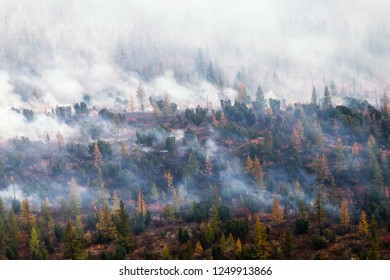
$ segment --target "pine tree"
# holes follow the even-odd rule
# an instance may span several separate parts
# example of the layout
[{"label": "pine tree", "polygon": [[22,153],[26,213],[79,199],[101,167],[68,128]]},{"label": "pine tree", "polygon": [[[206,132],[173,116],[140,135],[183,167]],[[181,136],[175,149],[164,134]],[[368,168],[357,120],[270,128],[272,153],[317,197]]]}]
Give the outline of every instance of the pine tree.
[{"label": "pine tree", "polygon": [[202,254],[203,252],[203,248],[200,242],[201,241],[198,241],[195,248],[195,257],[199,258]]},{"label": "pine tree", "polygon": [[64,254],[64,259],[79,260],[83,259],[84,255],[83,246],[79,238],[77,238],[77,234],[74,228],[71,224],[69,220],[66,226],[64,238],[64,248],[63,246]]},{"label": "pine tree", "polygon": [[327,180],[330,178],[330,172],[325,154],[324,153],[321,157],[317,155],[314,161],[314,167],[316,175],[317,182],[321,184],[322,184]]},{"label": "pine tree", "polygon": [[206,226],[206,228],[204,234],[205,239],[207,243],[207,244],[211,244],[214,241],[215,237],[214,233],[213,228],[210,223],[209,221]]},{"label": "pine tree", "polygon": [[31,229],[31,232],[29,242],[29,246],[31,259],[36,260],[43,260],[47,258],[47,255],[45,251],[42,247],[40,241],[39,232],[36,225],[34,224]]},{"label": "pine tree", "polygon": [[98,223],[96,224],[96,228],[98,232],[100,238],[104,241],[111,240],[115,235],[115,227],[113,227],[112,221],[112,217],[111,212],[108,206],[107,202],[106,202],[103,209],[100,210],[98,216]]},{"label": "pine tree", "polygon": [[277,194],[275,191],[274,196],[273,205],[272,209],[271,218],[273,222],[277,225],[278,225],[282,222],[284,218],[284,214],[282,209],[280,207],[278,200]]},{"label": "pine tree", "polygon": [[121,150],[122,158],[126,159],[130,158],[130,154],[129,150],[126,145],[125,141],[121,141]]},{"label": "pine tree", "polygon": [[261,260],[265,260],[268,258],[270,250],[267,233],[265,228],[260,221],[259,217],[257,217],[255,227],[255,233],[254,237],[256,257]]},{"label": "pine tree", "polygon": [[142,112],[143,110],[144,112],[144,105],[145,95],[146,97],[145,91],[141,83],[139,83],[139,84],[136,91],[137,98]]},{"label": "pine tree", "polygon": [[292,234],[290,229],[287,229],[284,234],[284,238],[283,253],[288,257],[290,257],[290,255],[294,247],[293,242]]},{"label": "pine tree", "polygon": [[324,95],[323,105],[323,109],[327,109],[332,107],[332,103],[331,96],[329,90],[327,86],[325,86]]},{"label": "pine tree", "polygon": [[210,223],[215,235],[219,235],[221,230],[222,225],[222,221],[221,221],[219,212],[216,206],[214,205],[213,205],[210,212]]},{"label": "pine tree", "polygon": [[57,143],[59,150],[62,150],[62,148],[64,145],[64,139],[61,133],[58,131],[56,135]]},{"label": "pine tree", "polygon": [[237,240],[235,246],[235,254],[236,256],[240,256],[242,253],[242,245],[240,239],[241,238],[237,238]]},{"label": "pine tree", "polygon": [[372,214],[370,223],[369,227],[370,239],[370,249],[368,253],[368,258],[374,260],[376,260],[380,258],[379,242],[379,238],[378,225],[376,221],[375,216],[376,215]]},{"label": "pine tree", "polygon": [[170,260],[171,258],[170,252],[168,247],[165,243],[162,253],[162,259],[165,260]]},{"label": "pine tree", "polygon": [[345,151],[341,141],[341,137],[337,137],[336,142],[336,155],[335,162],[336,170],[339,172],[345,171],[347,168],[345,164],[344,163],[345,155]]},{"label": "pine tree", "polygon": [[227,247],[227,243],[225,234],[222,232],[220,240],[219,245],[223,253],[225,252],[223,251],[225,251]]},{"label": "pine tree", "polygon": [[168,94],[166,92],[164,99],[164,104],[163,111],[165,115],[170,115],[172,113],[171,104]]},{"label": "pine tree", "polygon": [[191,152],[190,152],[188,161],[187,165],[188,173],[191,174],[198,174],[200,169],[199,162],[195,155]]},{"label": "pine tree", "polygon": [[318,100],[317,102],[318,97],[317,92],[315,87],[313,86],[312,90],[311,103],[311,104],[316,105],[317,105],[317,104]]},{"label": "pine tree", "polygon": [[168,171],[164,173],[164,178],[167,182],[168,190],[173,191],[174,187],[173,186],[173,177],[170,172],[171,171]]},{"label": "pine tree", "polygon": [[141,192],[141,191],[138,192],[137,209],[137,213],[142,216],[145,217],[146,217],[148,209],[147,205]]},{"label": "pine tree", "polygon": [[388,120],[389,118],[389,105],[387,93],[385,92],[383,95],[382,101],[382,105],[381,109],[382,115],[384,120]]},{"label": "pine tree", "polygon": [[221,127],[223,127],[227,125],[227,123],[228,123],[226,118],[224,112],[221,112],[220,121],[220,123],[219,123]]},{"label": "pine tree", "polygon": [[360,236],[367,236],[368,234],[369,229],[369,225],[367,219],[365,211],[362,211],[361,213],[359,222],[358,227],[358,232]]},{"label": "pine tree", "polygon": [[42,202],[41,210],[40,223],[42,226],[44,233],[46,233],[48,235],[52,234],[54,229],[55,223],[53,217],[50,212],[50,207],[49,200],[47,197],[43,203]]},{"label": "pine tree", "polygon": [[253,167],[253,162],[250,156],[248,155],[246,159],[245,166],[245,173],[248,174],[252,173]]},{"label": "pine tree", "polygon": [[128,106],[131,113],[134,113],[135,111],[135,102],[134,97],[131,93],[130,98]]},{"label": "pine tree", "polygon": [[350,222],[350,215],[348,207],[348,203],[347,200],[343,199],[341,203],[340,210],[340,223],[344,225],[344,226],[348,226]]},{"label": "pine tree", "polygon": [[120,200],[118,195],[116,191],[114,191],[113,198],[112,214],[114,217],[115,215],[115,213],[119,210],[120,204]]},{"label": "pine tree", "polygon": [[262,86],[258,86],[257,93],[256,91],[255,98],[255,102],[253,102],[253,106],[256,111],[260,114],[263,115],[265,112],[266,106],[266,102],[264,93],[261,87]]},{"label": "pine tree", "polygon": [[326,214],[321,197],[319,193],[317,193],[316,199],[314,204],[315,216],[315,217],[318,222],[319,229],[319,233],[322,237],[323,233],[323,223],[324,223],[326,218]]},{"label": "pine tree", "polygon": [[373,192],[379,197],[381,197],[384,193],[384,181],[381,168],[377,161],[374,164],[374,169],[373,188]]},{"label": "pine tree", "polygon": [[204,173],[207,177],[208,176],[212,175],[213,167],[207,155],[206,157],[204,166]]},{"label": "pine tree", "polygon": [[253,162],[253,171],[252,171],[255,178],[256,183],[258,188],[262,190],[266,189],[265,188],[264,178],[264,174],[259,160],[256,155]]},{"label": "pine tree", "polygon": [[232,233],[229,233],[229,235],[226,241],[226,247],[227,251],[233,251],[235,246],[234,238],[233,237]]},{"label": "pine tree", "polygon": [[130,228],[130,220],[126,209],[124,204],[122,200],[120,200],[119,207],[115,214],[115,223],[116,233],[115,237],[116,245],[116,249],[117,254],[118,256],[119,252],[123,259],[125,255],[129,253],[130,253],[133,247],[133,241]]},{"label": "pine tree", "polygon": [[33,218],[32,219],[32,215],[29,203],[27,199],[28,198],[26,198],[22,200],[21,207],[21,211],[19,217],[19,222],[21,226],[21,227],[26,234],[29,234],[30,230],[31,222]]},{"label": "pine tree", "polygon": [[13,208],[11,207],[9,211],[8,217],[6,225],[6,242],[8,250],[7,255],[8,259],[17,259],[19,250],[18,251],[19,246],[19,242],[20,236],[19,228],[14,212]]},{"label": "pine tree", "polygon": [[100,165],[102,161],[102,157],[99,147],[97,143],[95,143],[93,147],[94,147],[93,150],[94,163],[95,167],[96,168]]},{"label": "pine tree", "polygon": [[293,130],[291,138],[292,143],[295,150],[298,153],[302,151],[302,142],[304,139],[304,129],[302,125],[302,123],[300,119],[299,118]]},{"label": "pine tree", "polygon": [[71,214],[73,218],[80,214],[81,204],[81,199],[80,194],[78,190],[77,183],[74,177],[72,177],[70,183],[70,194],[69,201]]},{"label": "pine tree", "polygon": [[63,222],[65,222],[65,221],[68,217],[69,210],[67,204],[66,200],[63,196],[61,199],[60,206],[61,204],[60,208],[61,216]]},{"label": "pine tree", "polygon": [[160,199],[160,195],[156,184],[155,183],[155,182],[152,183],[151,192],[151,197],[154,201],[158,201]]}]

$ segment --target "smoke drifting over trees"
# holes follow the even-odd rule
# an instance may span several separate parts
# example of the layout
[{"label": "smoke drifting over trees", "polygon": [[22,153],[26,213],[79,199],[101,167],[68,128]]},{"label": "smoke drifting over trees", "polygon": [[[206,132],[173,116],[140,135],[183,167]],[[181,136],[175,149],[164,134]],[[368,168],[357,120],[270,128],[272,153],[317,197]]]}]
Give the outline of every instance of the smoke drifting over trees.
[{"label": "smoke drifting over trees", "polygon": [[[281,1],[151,1],[100,0],[62,1],[0,1],[0,259],[32,258],[109,259],[142,258],[184,259],[203,258],[223,259],[312,258],[389,258],[390,192],[389,186],[390,124],[387,101],[390,37],[388,11],[390,7],[386,1],[356,2],[293,0],[286,4]],[[295,249],[296,243],[302,244],[302,252]]]}]

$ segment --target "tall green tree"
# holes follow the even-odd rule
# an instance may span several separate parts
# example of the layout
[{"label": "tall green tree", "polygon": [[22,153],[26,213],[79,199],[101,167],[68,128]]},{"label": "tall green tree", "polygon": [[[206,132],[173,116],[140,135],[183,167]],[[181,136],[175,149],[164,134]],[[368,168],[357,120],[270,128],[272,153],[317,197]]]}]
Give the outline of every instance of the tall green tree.
[{"label": "tall green tree", "polygon": [[64,252],[64,259],[79,260],[83,259],[84,257],[83,245],[81,240],[77,237],[77,233],[75,229],[70,222],[68,220],[65,231],[64,240],[65,243],[63,248]]},{"label": "tall green tree", "polygon": [[379,242],[379,238],[378,225],[374,214],[372,214],[370,223],[369,227],[370,239],[370,247],[368,255],[369,259],[371,259],[376,260],[380,258]]},{"label": "tall green tree", "polygon": [[317,193],[316,199],[314,205],[314,209],[315,213],[314,214],[317,221],[318,222],[319,232],[320,235],[323,235],[323,225],[326,219],[326,213],[323,204],[322,199],[320,195],[320,193]]},{"label": "tall green tree", "polygon": [[130,219],[128,215],[127,210],[122,200],[120,199],[119,208],[115,214],[115,220],[114,220],[116,231],[115,239],[116,247],[116,256],[118,259],[122,259],[129,253],[130,253],[134,245],[130,227]]},{"label": "tall green tree", "polygon": [[20,234],[18,223],[15,216],[14,211],[12,206],[9,211],[8,217],[6,225],[6,254],[8,259],[17,259],[19,250],[17,249],[19,248]]},{"label": "tall green tree", "polygon": [[268,235],[264,226],[260,221],[259,217],[257,217],[255,227],[255,231],[254,240],[255,244],[254,245],[257,259],[264,260],[268,258],[270,253],[270,248],[268,239]]},{"label": "tall green tree", "polygon": [[323,109],[327,109],[332,108],[332,101],[330,92],[327,85],[326,87],[325,85],[324,94],[323,105]]}]

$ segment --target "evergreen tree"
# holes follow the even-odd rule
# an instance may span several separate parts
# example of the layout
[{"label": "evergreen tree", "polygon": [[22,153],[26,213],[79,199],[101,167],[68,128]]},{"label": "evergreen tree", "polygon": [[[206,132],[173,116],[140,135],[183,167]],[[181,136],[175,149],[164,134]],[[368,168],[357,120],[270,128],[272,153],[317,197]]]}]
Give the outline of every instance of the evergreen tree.
[{"label": "evergreen tree", "polygon": [[77,239],[77,234],[74,228],[71,224],[69,220],[66,226],[64,238],[64,248],[63,246],[64,254],[64,259],[79,260],[83,259],[84,257],[83,246],[80,239],[78,237]]},{"label": "evergreen tree", "polygon": [[1,197],[0,198],[0,260],[2,260],[5,256],[6,250],[5,252],[6,244],[6,227],[5,229],[6,223],[6,218],[5,214],[3,201]]},{"label": "evergreen tree", "polygon": [[290,229],[287,229],[284,234],[284,238],[283,253],[288,257],[290,257],[290,255],[294,247],[293,242],[292,234]]},{"label": "evergreen tree", "polygon": [[154,201],[158,201],[160,199],[160,195],[156,184],[155,183],[155,182],[152,183],[151,192],[151,197]]},{"label": "evergreen tree", "polygon": [[312,90],[311,103],[311,104],[316,105],[318,104],[318,100],[317,102],[318,97],[317,92],[315,87],[313,86]]},{"label": "evergreen tree", "polygon": [[235,246],[235,255],[237,256],[241,256],[242,252],[242,244],[239,237],[238,239],[237,237],[237,240]]},{"label": "evergreen tree", "polygon": [[249,174],[252,173],[253,167],[253,162],[250,156],[248,155],[245,162],[245,173]]},{"label": "evergreen tree", "polygon": [[145,95],[146,97],[145,91],[141,83],[139,83],[139,84],[136,91],[137,98],[140,106],[141,111],[144,111],[144,107]]},{"label": "evergreen tree", "polygon": [[164,173],[164,178],[167,182],[168,190],[173,191],[174,187],[173,186],[173,177],[170,172],[170,171]]},{"label": "evergreen tree", "polygon": [[107,241],[112,239],[115,235],[115,227],[113,227],[112,220],[112,215],[107,203],[105,203],[104,208],[99,211],[98,218],[98,223],[96,224],[96,228],[98,232],[99,236],[103,241]]},{"label": "evergreen tree", "polygon": [[203,248],[200,242],[201,241],[198,241],[195,248],[195,257],[199,258],[199,256],[200,258],[203,252]]},{"label": "evergreen tree", "polygon": [[80,194],[77,187],[77,183],[74,177],[72,177],[70,183],[70,194],[69,201],[71,214],[73,218],[80,214],[81,204],[81,199]]},{"label": "evergreen tree", "polygon": [[280,207],[278,200],[277,194],[275,191],[274,196],[273,205],[272,209],[271,218],[273,222],[277,225],[278,225],[282,222],[284,218],[284,214],[282,209]]},{"label": "evergreen tree", "polygon": [[253,102],[253,106],[256,111],[257,112],[262,115],[265,113],[266,107],[266,102],[264,93],[261,87],[262,86],[258,86],[257,93],[256,91],[255,98],[255,102]]},{"label": "evergreen tree", "polygon": [[207,177],[208,176],[212,175],[213,166],[212,165],[207,155],[206,157],[204,166],[204,173]]},{"label": "evergreen tree", "polygon": [[27,199],[28,198],[26,198],[22,200],[21,207],[21,211],[19,217],[19,222],[22,229],[26,234],[29,234],[30,233],[30,229],[32,218],[33,220],[32,215],[29,203]]},{"label": "evergreen tree", "polygon": [[14,212],[13,208],[11,207],[9,211],[8,217],[6,225],[6,243],[7,245],[6,250],[6,254],[9,260],[10,259],[17,259],[18,255],[19,240],[20,236],[19,232],[19,228]]},{"label": "evergreen tree", "polygon": [[124,204],[122,200],[120,200],[119,207],[115,215],[115,223],[116,233],[115,237],[116,247],[116,252],[123,252],[121,253],[125,255],[129,253],[130,253],[133,248],[133,241],[130,228],[130,220],[126,209]]},{"label": "evergreen tree", "polygon": [[162,259],[165,260],[170,260],[171,258],[170,252],[168,247],[165,243],[162,253]]},{"label": "evergreen tree", "polygon": [[376,260],[380,258],[379,242],[379,238],[378,225],[376,221],[375,216],[376,215],[372,214],[370,223],[369,227],[370,239],[370,249],[368,255],[369,259]]},{"label": "evergreen tree", "polygon": [[259,160],[256,155],[253,162],[253,171],[252,171],[255,178],[256,184],[256,185],[260,190],[264,190],[265,188],[264,178],[264,174]]},{"label": "evergreen tree", "polygon": [[315,216],[315,217],[318,222],[319,229],[319,233],[322,237],[323,233],[323,225],[325,221],[326,217],[326,214],[321,197],[319,193],[317,193],[316,199],[314,204]]},{"label": "evergreen tree", "polygon": [[347,200],[343,199],[341,203],[339,217],[340,215],[340,223],[344,225],[344,226],[348,226],[350,222],[350,217]]},{"label": "evergreen tree", "polygon": [[295,151],[299,153],[302,152],[302,142],[304,139],[304,129],[302,125],[302,123],[300,119],[299,118],[292,132],[291,140]]},{"label": "evergreen tree", "polygon": [[339,137],[337,137],[336,142],[336,151],[335,166],[337,171],[340,172],[345,171],[347,168],[344,162],[345,156],[345,152],[343,144],[342,146],[341,138]]},{"label": "evergreen tree", "polygon": [[219,235],[221,230],[222,225],[222,221],[221,221],[219,212],[216,206],[214,204],[211,209],[210,216],[210,223],[215,235]]},{"label": "evergreen tree", "polygon": [[41,246],[39,232],[37,228],[36,224],[34,224],[31,229],[30,237],[29,242],[29,246],[31,259],[36,260],[43,260],[47,258],[47,254],[43,247]]},{"label": "evergreen tree", "polygon": [[270,253],[270,248],[268,240],[268,236],[265,228],[260,221],[259,217],[257,217],[255,227],[255,233],[254,237],[255,245],[256,258],[262,260],[266,260],[268,257]]},{"label": "evergreen tree", "polygon": [[327,109],[332,108],[332,102],[331,95],[327,86],[325,86],[324,95],[323,105],[323,109]]},{"label": "evergreen tree", "polygon": [[213,228],[210,223],[209,221],[206,225],[206,226],[204,234],[205,241],[208,243],[206,244],[210,244],[214,241],[215,237],[214,233]]},{"label": "evergreen tree", "polygon": [[369,226],[366,215],[365,211],[362,211],[361,213],[359,222],[358,227],[358,232],[360,236],[367,236],[369,231]]}]

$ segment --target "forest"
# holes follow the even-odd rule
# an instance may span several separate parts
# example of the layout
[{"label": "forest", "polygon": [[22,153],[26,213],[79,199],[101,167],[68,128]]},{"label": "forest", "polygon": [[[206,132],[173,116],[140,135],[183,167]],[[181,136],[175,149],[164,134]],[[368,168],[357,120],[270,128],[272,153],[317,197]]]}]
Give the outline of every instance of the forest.
[{"label": "forest", "polygon": [[387,94],[390,89],[390,26],[387,1],[379,0],[366,1],[306,0],[285,1],[169,0],[160,1],[94,0],[71,1],[55,0],[0,0],[0,260],[145,260],[221,260],[281,260],[390,259],[390,106]]},{"label": "forest", "polygon": [[[142,83],[127,100],[118,100],[114,105],[124,110],[90,107],[91,97],[87,95],[72,106],[59,106],[42,114],[32,109],[12,108],[12,113],[22,115],[25,122],[32,122],[41,114],[71,126],[79,123],[80,130],[76,137],[66,139],[59,131],[54,135],[46,134],[43,141],[34,141],[24,136],[10,138],[0,146],[0,258],[5,259],[390,259],[390,162],[390,116],[387,94],[383,95],[379,107],[345,95],[341,104],[335,105],[332,100],[341,96],[334,84],[320,92],[313,86],[311,102],[288,104],[284,100],[267,99],[260,85],[255,93],[248,93],[244,84],[238,82],[237,95],[234,100],[220,99],[220,107],[210,105],[182,108],[167,93],[160,99],[148,98]],[[206,80],[213,73],[210,65]]]}]

